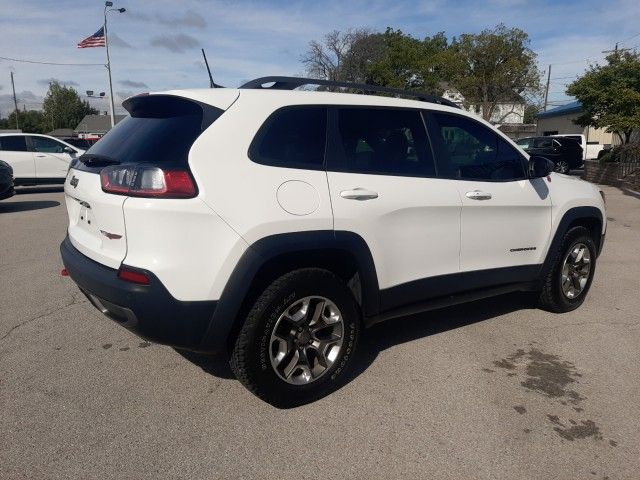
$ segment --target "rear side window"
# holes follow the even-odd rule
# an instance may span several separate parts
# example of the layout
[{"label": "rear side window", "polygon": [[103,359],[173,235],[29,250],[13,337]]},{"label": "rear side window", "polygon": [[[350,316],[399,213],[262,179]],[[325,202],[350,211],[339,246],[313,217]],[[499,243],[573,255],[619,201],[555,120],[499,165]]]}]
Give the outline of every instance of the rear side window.
[{"label": "rear side window", "polygon": [[[81,162],[90,165],[94,159],[124,164],[181,165],[186,164],[191,146],[204,129],[222,114],[222,110],[179,97],[162,95],[132,97],[123,104],[131,114],[120,122],[95,144],[80,158]],[[83,169],[81,165],[74,167]]]},{"label": "rear side window", "polygon": [[553,139],[549,137],[542,137],[544,138],[539,138],[535,140],[534,145],[535,148],[552,148],[554,144],[553,143]]},{"label": "rear side window", "polygon": [[326,107],[302,107],[296,106],[281,109],[272,114],[258,132],[250,148],[249,155],[252,160],[258,163],[275,166],[308,169],[322,169],[324,164],[326,137],[327,113]]},{"label": "rear side window", "polygon": [[11,151],[24,152],[28,151],[27,148],[26,141],[24,136],[9,136],[5,137],[0,137],[0,150],[5,151]]},{"label": "rear side window", "polygon": [[338,128],[342,158],[338,168],[345,171],[360,173],[383,174],[403,176],[435,176],[435,169],[430,147],[420,112],[413,110],[398,110],[375,108],[338,108]]},{"label": "rear side window", "polygon": [[453,178],[496,181],[516,180],[525,178],[525,173],[522,156],[519,152],[493,131],[480,123],[469,118],[458,115],[435,112],[430,112],[430,121],[433,132],[432,139],[438,142],[437,154],[439,175],[448,178]]},{"label": "rear side window", "polygon": [[532,139],[530,138],[523,138],[525,139],[521,139],[517,140],[517,144],[524,149],[529,149],[532,144]]}]

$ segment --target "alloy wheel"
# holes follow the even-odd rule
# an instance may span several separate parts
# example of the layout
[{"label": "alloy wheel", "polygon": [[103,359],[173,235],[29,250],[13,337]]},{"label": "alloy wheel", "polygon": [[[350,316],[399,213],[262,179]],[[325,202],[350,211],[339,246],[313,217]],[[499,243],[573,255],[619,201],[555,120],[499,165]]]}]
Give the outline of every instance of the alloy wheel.
[{"label": "alloy wheel", "polygon": [[555,171],[563,174],[567,174],[570,170],[568,162],[565,160],[561,160],[556,163],[555,167]]},{"label": "alloy wheel", "polygon": [[583,243],[575,243],[565,257],[562,268],[561,279],[561,285],[563,293],[568,299],[575,299],[582,293],[589,279],[591,271],[591,254],[589,248]]},{"label": "alloy wheel", "polygon": [[297,300],[287,307],[278,319],[270,337],[269,350],[270,360],[272,367],[278,376],[289,384],[302,385],[312,383],[324,375],[331,367],[338,357],[343,345],[344,335],[344,321],[341,313],[335,304],[330,300],[321,296],[310,296]]}]

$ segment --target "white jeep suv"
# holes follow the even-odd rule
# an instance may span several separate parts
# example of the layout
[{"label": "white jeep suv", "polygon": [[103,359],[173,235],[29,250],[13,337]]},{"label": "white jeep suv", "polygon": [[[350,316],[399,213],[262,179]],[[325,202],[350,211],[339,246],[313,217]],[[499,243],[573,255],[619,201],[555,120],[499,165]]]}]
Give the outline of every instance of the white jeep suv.
[{"label": "white jeep suv", "polygon": [[559,313],[575,309],[583,302],[591,284],[606,228],[605,201],[597,187],[576,178],[553,173],[547,159],[526,156],[510,139],[489,124],[443,99],[377,87],[328,82],[333,86],[414,96],[414,100],[369,95],[293,90],[306,83],[329,83],[288,77],[264,77],[236,89],[183,90],[134,96],[123,102],[129,116],[71,165],[64,188],[70,223],[60,250],[66,271],[97,308],[114,321],[148,339],[197,352],[228,352],[234,374],[251,392],[276,405],[294,405],[320,397],[336,386],[352,359],[363,327],[412,313],[513,291],[537,291],[543,308]]}]

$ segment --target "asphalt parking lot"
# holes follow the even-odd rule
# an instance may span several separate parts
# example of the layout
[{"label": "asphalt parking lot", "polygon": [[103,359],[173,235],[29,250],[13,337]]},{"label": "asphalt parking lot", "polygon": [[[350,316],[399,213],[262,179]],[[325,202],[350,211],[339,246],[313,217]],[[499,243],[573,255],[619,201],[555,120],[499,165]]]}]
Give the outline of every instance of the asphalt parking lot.
[{"label": "asphalt parking lot", "polygon": [[638,479],[640,466],[640,199],[607,186],[609,229],[592,288],[582,309],[559,316],[532,308],[529,296],[510,295],[381,324],[366,332],[352,377],[343,388],[318,402],[290,410],[278,410],[247,393],[220,361],[182,355],[171,348],[145,342],[96,312],[68,278],[61,277],[58,246],[65,234],[66,214],[60,189],[30,190],[0,203],[0,478],[81,478],[85,479],[162,478],[339,478],[519,479]]}]

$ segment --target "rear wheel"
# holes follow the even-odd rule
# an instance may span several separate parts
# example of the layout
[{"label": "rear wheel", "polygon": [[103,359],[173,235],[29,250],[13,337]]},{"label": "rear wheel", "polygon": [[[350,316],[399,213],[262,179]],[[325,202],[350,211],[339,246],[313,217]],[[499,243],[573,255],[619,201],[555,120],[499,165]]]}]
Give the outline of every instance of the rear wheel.
[{"label": "rear wheel", "polygon": [[596,265],[596,247],[589,231],[583,227],[574,227],[566,233],[560,247],[555,253],[553,264],[546,278],[540,297],[540,303],[543,308],[558,313],[571,311],[577,308],[582,304],[591,285]]},{"label": "rear wheel", "polygon": [[293,271],[279,278],[266,289],[254,304],[236,341],[231,358],[231,368],[239,380],[252,392],[266,401],[280,407],[294,406],[308,402],[327,394],[338,385],[350,362],[357,344],[360,327],[359,311],[351,292],[345,283],[330,271],[309,268]]}]

